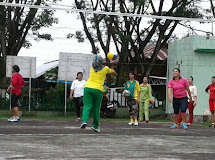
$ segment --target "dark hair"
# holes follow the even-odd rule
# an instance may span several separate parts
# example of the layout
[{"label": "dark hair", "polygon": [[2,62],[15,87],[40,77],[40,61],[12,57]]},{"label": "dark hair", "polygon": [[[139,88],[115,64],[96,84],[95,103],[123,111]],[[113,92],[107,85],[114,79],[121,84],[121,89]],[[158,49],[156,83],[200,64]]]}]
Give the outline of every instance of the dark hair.
[{"label": "dark hair", "polygon": [[173,71],[176,70],[180,73],[180,69],[178,68],[174,68]]},{"label": "dark hair", "polygon": [[18,73],[19,73],[20,69],[19,66],[15,65],[11,67],[13,68],[13,70]]},{"label": "dark hair", "polygon": [[148,76],[143,76],[143,79],[146,77],[148,81],[149,77]]},{"label": "dark hair", "polygon": [[135,75],[134,74],[134,72],[133,71],[129,71],[128,75],[131,74]]},{"label": "dark hair", "polygon": [[83,77],[83,73],[82,72],[78,72],[77,74],[77,78],[80,73]]},{"label": "dark hair", "polygon": [[192,76],[187,77],[192,79],[192,82],[194,80]]},{"label": "dark hair", "polygon": [[214,79],[215,79],[215,76],[211,77]]}]

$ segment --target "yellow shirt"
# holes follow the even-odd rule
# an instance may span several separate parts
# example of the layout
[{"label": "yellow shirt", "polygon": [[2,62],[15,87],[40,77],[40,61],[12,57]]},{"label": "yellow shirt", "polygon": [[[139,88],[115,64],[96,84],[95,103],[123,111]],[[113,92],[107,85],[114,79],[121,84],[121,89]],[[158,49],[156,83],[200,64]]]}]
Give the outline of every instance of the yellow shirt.
[{"label": "yellow shirt", "polygon": [[97,89],[103,92],[103,87],[106,76],[106,74],[111,74],[115,72],[115,71],[106,66],[103,69],[97,72],[96,73],[92,67],[91,66],[90,74],[89,78],[86,83],[85,88],[88,88]]},{"label": "yellow shirt", "polygon": [[137,101],[138,97],[138,93],[140,90],[140,86],[138,81],[137,81],[135,89],[135,95],[134,99],[136,99]]}]

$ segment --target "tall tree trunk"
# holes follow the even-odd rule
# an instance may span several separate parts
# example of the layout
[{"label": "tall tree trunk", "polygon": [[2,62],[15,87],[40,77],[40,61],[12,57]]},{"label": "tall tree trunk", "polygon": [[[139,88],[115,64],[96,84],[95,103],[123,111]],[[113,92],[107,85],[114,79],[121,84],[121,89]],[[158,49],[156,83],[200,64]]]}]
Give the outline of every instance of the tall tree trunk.
[{"label": "tall tree trunk", "polygon": [[212,13],[215,18],[215,10],[213,2],[213,0],[210,0]]}]

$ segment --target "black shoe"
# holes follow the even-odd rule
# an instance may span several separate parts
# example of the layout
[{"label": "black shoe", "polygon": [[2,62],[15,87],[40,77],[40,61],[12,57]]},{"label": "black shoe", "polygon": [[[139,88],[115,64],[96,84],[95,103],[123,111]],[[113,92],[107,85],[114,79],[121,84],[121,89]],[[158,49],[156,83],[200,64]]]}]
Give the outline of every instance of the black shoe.
[{"label": "black shoe", "polygon": [[208,127],[214,127],[215,129],[215,124],[212,124]]}]

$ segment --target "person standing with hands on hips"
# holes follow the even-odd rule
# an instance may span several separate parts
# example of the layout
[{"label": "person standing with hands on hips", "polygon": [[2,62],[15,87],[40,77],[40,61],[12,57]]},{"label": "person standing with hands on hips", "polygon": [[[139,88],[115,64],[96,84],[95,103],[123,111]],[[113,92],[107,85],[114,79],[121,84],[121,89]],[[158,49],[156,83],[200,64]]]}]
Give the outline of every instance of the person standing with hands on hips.
[{"label": "person standing with hands on hips", "polygon": [[184,78],[180,76],[180,69],[176,68],[173,71],[173,79],[170,80],[168,84],[168,95],[170,104],[172,102],[172,98],[171,97],[173,91],[173,100],[174,118],[174,124],[169,128],[173,129],[177,129],[178,127],[178,117],[179,111],[181,111],[183,124],[184,129],[188,129],[188,127],[186,121],[187,116],[186,113],[188,101],[187,94],[188,93],[190,100],[191,103],[193,101],[191,95],[191,93],[189,89],[188,81]]},{"label": "person standing with hands on hips", "polygon": [[23,79],[21,75],[19,74],[20,70],[19,66],[15,65],[12,68],[12,75],[13,73],[11,80],[11,84],[8,88],[7,90],[8,94],[10,91],[12,95],[11,96],[11,107],[13,116],[9,119],[7,120],[10,122],[19,122],[20,120],[19,116],[18,101],[21,95],[22,90],[22,86],[26,85],[25,84]]},{"label": "person standing with hands on hips", "polygon": [[71,88],[70,95],[69,99],[72,100],[73,100],[74,97],[74,101],[76,110],[77,118],[76,122],[80,122],[81,120],[80,121],[81,112],[81,108],[83,105],[83,101],[84,87],[86,83],[86,81],[81,78],[83,78],[83,74],[82,72],[78,72],[77,75],[77,79],[72,82]]}]

